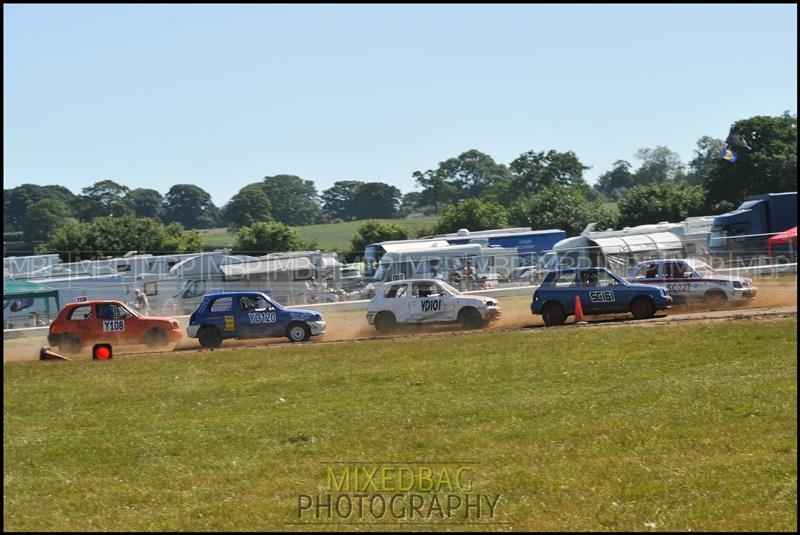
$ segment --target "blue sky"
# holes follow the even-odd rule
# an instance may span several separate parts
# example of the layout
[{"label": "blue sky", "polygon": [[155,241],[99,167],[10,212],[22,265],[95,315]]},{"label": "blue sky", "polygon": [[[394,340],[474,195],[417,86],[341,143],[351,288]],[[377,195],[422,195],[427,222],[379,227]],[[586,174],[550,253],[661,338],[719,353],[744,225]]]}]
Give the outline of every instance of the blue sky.
[{"label": "blue sky", "polygon": [[163,194],[176,182],[201,185],[220,206],[244,186],[270,174],[289,173],[313,180],[320,192],[338,180],[382,181],[406,191],[417,189],[410,175],[469,149],[478,149],[507,164],[526,150],[573,150],[590,169],[586,175],[591,183],[618,158],[633,162],[636,149],[666,144],[688,162],[701,135],[724,137],[734,120],[797,111],[797,7],[793,5],[733,5],[698,6],[564,5],[137,5],[4,5],[4,188],[24,183],[65,185],[74,192],[106,178],[131,187],[154,188]]}]

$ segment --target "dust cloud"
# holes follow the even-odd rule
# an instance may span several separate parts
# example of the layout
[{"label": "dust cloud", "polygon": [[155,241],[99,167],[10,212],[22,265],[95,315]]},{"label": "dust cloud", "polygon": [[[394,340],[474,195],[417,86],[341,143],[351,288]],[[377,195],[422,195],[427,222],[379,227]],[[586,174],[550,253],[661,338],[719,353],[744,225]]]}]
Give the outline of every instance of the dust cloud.
[{"label": "dust cloud", "polygon": [[[400,328],[390,334],[379,334],[366,320],[366,310],[324,312],[327,323],[326,333],[313,339],[323,342],[349,341],[392,336],[413,337],[417,335],[444,334],[463,330],[457,325],[435,325],[411,326]],[[542,326],[541,317],[532,315],[530,309],[531,295],[499,298],[502,311],[501,317],[487,326],[486,330],[503,331]],[[728,309],[772,308],[797,304],[797,282],[758,281],[758,295],[752,300],[741,304],[725,306]],[[47,346],[46,336],[3,340],[3,362],[38,360],[40,349]],[[120,346],[114,348],[114,355],[166,353],[172,350],[202,350],[197,340],[188,338],[182,325],[183,337],[173,348],[151,349],[143,345]],[[285,337],[272,339],[232,340],[224,342],[222,348],[248,347],[290,343]],[[666,315],[711,311],[709,306],[701,302],[695,304],[674,306]],[[91,348],[86,348],[79,354],[67,354],[55,348],[53,350],[70,358],[91,358]]]}]

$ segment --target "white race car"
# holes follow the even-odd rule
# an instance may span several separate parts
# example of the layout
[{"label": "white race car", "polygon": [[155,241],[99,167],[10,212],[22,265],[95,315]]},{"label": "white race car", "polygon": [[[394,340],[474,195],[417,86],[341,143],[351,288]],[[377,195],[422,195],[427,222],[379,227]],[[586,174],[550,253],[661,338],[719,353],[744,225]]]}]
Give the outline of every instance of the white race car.
[{"label": "white race car", "polygon": [[654,260],[641,262],[630,271],[628,278],[630,282],[666,286],[671,296],[678,301],[705,301],[713,306],[720,306],[726,303],[743,302],[756,297],[757,289],[750,278],[718,274],[706,263],[697,259],[676,259],[674,260]]},{"label": "white race car", "polygon": [[423,279],[419,280],[404,280],[387,283],[377,290],[375,297],[369,303],[367,315],[368,324],[374,325],[379,332],[389,332],[398,324],[444,323],[457,322],[466,328],[476,328],[484,326],[490,321],[499,318],[501,311],[498,301],[492,298],[481,296],[466,295],[441,280],[435,279]]}]

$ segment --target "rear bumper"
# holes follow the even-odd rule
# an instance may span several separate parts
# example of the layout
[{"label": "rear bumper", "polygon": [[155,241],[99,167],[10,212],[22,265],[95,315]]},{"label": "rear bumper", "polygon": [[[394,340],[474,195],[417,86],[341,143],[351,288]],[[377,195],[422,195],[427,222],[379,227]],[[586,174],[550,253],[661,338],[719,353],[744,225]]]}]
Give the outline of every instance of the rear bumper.
[{"label": "rear bumper", "polygon": [[190,338],[195,338],[197,337],[197,333],[200,327],[200,325],[188,325],[186,329],[187,336]]}]

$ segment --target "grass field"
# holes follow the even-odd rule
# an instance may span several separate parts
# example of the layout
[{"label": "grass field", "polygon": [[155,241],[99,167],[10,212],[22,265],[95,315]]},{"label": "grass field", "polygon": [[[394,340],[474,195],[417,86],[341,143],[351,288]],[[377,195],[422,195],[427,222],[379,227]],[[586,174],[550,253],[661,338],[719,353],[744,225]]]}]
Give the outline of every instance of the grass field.
[{"label": "grass field", "polygon": [[[104,363],[91,361],[14,363],[4,366],[4,529],[9,530],[297,530],[297,495],[322,493],[329,463],[351,461],[473,462],[475,491],[500,495],[495,521],[511,524],[469,525],[438,524],[438,529],[589,530],[796,530],[797,392],[796,319],[583,329],[573,328],[314,345],[128,357]],[[370,530],[374,525],[311,525],[318,529]],[[430,529],[426,522],[398,526],[403,529]]]},{"label": "grass field", "polygon": [[[303,240],[316,240],[319,248],[323,250],[336,250],[343,251],[349,249],[352,236],[363,221],[354,221],[350,222],[292,227],[298,230]],[[200,230],[207,248],[228,247],[233,247],[235,242],[235,236],[229,233],[226,228]],[[403,219],[388,219],[379,221],[395,224],[409,231],[411,236],[415,236],[421,228],[431,228],[436,222],[439,216],[426,216],[417,218]]]}]

